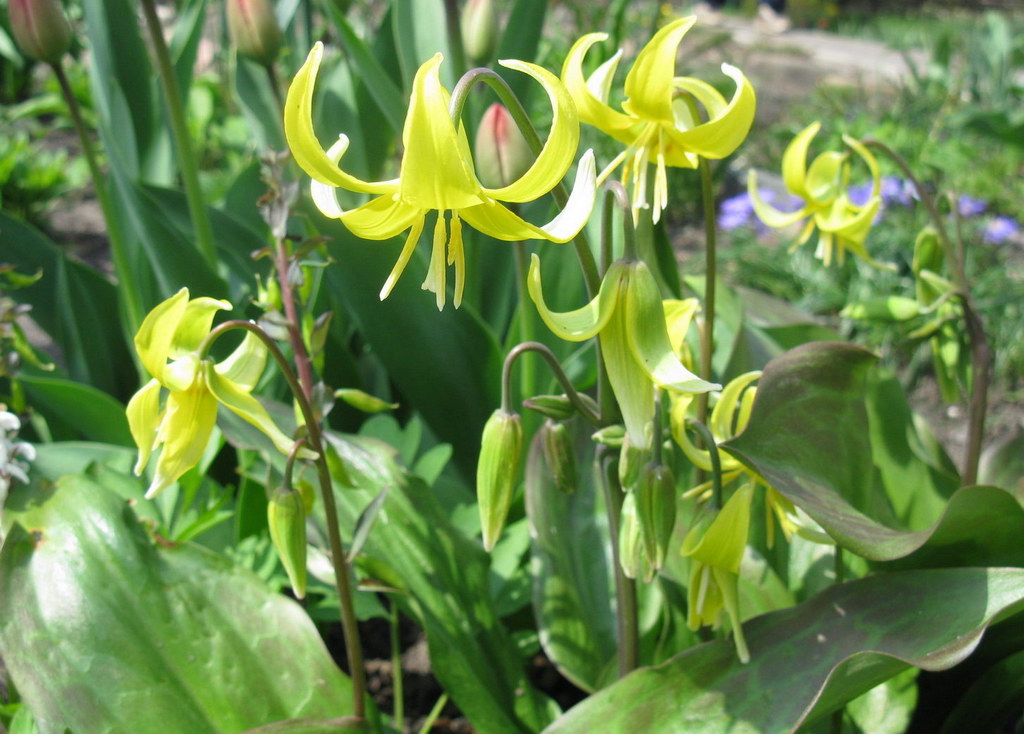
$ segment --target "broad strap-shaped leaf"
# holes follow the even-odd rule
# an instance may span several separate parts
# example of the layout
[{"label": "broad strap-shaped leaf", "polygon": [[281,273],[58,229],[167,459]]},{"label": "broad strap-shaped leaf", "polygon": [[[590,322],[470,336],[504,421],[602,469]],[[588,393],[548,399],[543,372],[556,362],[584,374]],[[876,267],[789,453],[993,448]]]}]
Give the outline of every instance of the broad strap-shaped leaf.
[{"label": "broad strap-shaped leaf", "polygon": [[693,733],[788,732],[827,713],[913,665],[930,670],[948,669],[971,654],[994,617],[1024,608],[1024,569],[963,568],[900,572],[876,576],[839,585],[798,606],[758,617],[743,624],[751,652],[751,662],[740,665],[729,640],[718,640],[687,650],[661,666],[640,669],[581,703],[545,730],[546,734],[589,734],[596,731],[642,731],[646,734]]},{"label": "broad strap-shaped leaf", "polygon": [[[558,488],[543,449],[544,436],[538,431],[531,445],[526,468],[526,510],[530,525],[531,547],[531,574],[533,582],[533,606],[541,643],[547,655],[563,675],[584,690],[595,691],[614,680],[616,656],[613,584],[610,565],[608,537],[595,504],[598,487],[586,469],[593,461],[577,461],[578,490],[569,495]],[[581,441],[575,440],[575,448],[580,448]]]},{"label": "broad strap-shaped leaf", "polygon": [[136,734],[177,732],[229,734],[288,718],[325,718],[349,713],[350,683],[334,664],[311,621],[297,604],[270,591],[254,574],[201,547],[154,542],[137,520],[129,504],[101,483],[82,475],[68,475],[48,489],[20,487],[9,499],[4,518],[15,522],[0,552],[0,650],[20,694],[36,716],[41,732],[132,732]]},{"label": "broad strap-shaped leaf", "polygon": [[[873,460],[868,418],[864,403],[865,375],[874,357],[850,344],[819,342],[796,348],[769,363],[760,382],[751,418],[745,432],[722,446],[760,474],[784,496],[805,510],[842,546],[872,561],[889,561],[911,556],[900,563],[907,566],[1024,564],[1024,549],[1018,541],[1024,528],[1024,512],[1018,499],[1007,491],[986,487],[963,488],[951,497],[942,514],[931,527],[913,532],[894,528],[874,518],[875,513],[892,514],[890,506],[878,508],[879,494],[872,489]],[[916,486],[905,486],[902,491],[915,492]]]}]

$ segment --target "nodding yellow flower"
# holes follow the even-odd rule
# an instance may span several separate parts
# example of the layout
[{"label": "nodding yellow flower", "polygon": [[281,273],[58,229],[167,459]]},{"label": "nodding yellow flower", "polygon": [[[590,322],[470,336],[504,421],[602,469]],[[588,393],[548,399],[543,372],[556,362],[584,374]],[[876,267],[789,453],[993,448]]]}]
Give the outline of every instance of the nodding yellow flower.
[{"label": "nodding yellow flower", "polygon": [[[477,179],[465,130],[452,122],[449,110],[450,94],[440,83],[439,70],[443,57],[438,53],[421,65],[415,76],[403,132],[404,153],[398,180],[366,182],[342,170],[338,165],[350,142],[343,133],[326,151],[322,149],[313,129],[312,104],[314,87],[324,48],[317,42],[289,88],[285,108],[285,130],[288,144],[297,163],[312,179],[312,199],[326,216],[339,219],[357,236],[371,240],[387,240],[409,229],[409,234],[397,262],[379,294],[385,299],[406,267],[424,228],[427,214],[436,211],[432,253],[423,288],[434,292],[439,310],[445,305],[447,265],[455,266],[454,304],[461,304],[465,281],[462,222],[498,240],[540,239],[563,243],[575,237],[590,216],[596,195],[594,153],[587,151],[579,162],[575,185],[565,208],[548,224],[539,227],[524,220],[498,202],[522,203],[539,198],[560,183],[574,160],[579,137],[578,118],[572,99],[555,75],[536,65],[516,60],[501,61],[502,65],[529,75],[545,89],[554,112],[548,139],[528,170],[514,182],[499,188],[486,188]],[[343,209],[336,196],[336,188],[375,195],[368,203],[350,210]]]},{"label": "nodding yellow flower", "polygon": [[[585,79],[582,66],[587,52],[595,44],[608,38],[606,33],[593,33],[583,36],[572,47],[563,65],[561,77],[576,103],[582,121],[599,129],[628,146],[597,176],[600,183],[623,163],[622,181],[631,185],[633,218],[637,222],[640,209],[647,208],[647,186],[648,164],[655,166],[652,211],[653,222],[657,222],[667,205],[667,167],[697,168],[699,157],[718,159],[728,156],[742,143],[750,129],[756,109],[756,97],[753,87],[739,69],[728,64],[722,64],[722,71],[736,83],[736,91],[728,102],[714,87],[698,78],[675,76],[676,53],[681,40],[695,23],[695,17],[689,16],[672,22],[660,29],[640,52],[625,79],[625,100],[618,111],[608,104],[611,83],[622,54],[620,50]],[[704,107],[703,116],[697,105]]]},{"label": "nodding yellow flower", "polygon": [[819,232],[816,256],[827,265],[831,264],[834,249],[837,261],[842,265],[847,250],[876,267],[888,267],[875,262],[865,250],[865,240],[881,205],[881,177],[876,159],[864,145],[849,136],[843,136],[843,142],[866,164],[871,176],[872,188],[869,200],[863,206],[850,201],[848,188],[852,164],[850,152],[829,151],[818,155],[808,167],[807,154],[811,142],[820,129],[820,122],[814,122],[798,134],[784,152],[782,166],[783,179],[787,189],[806,203],[795,212],[781,212],[763,201],[758,192],[755,172],[751,170],[748,175],[748,190],[756,214],[767,226],[777,229],[786,227],[802,220],[807,220],[793,245],[791,251],[808,241],[816,228]]},{"label": "nodding yellow flower", "polygon": [[538,256],[533,255],[528,276],[528,290],[545,324],[560,338],[575,342],[584,341],[600,334],[602,355],[612,389],[618,401],[631,445],[642,451],[652,446],[652,432],[648,427],[655,416],[655,386],[675,392],[698,393],[710,391],[719,387],[696,376],[683,366],[674,352],[668,335],[664,311],[657,284],[647,265],[638,260],[619,260],[608,268],[597,296],[587,305],[574,311],[559,313],[549,310],[544,300]]},{"label": "nodding yellow flower", "polygon": [[[146,496],[151,497],[172,484],[200,461],[216,421],[218,403],[225,406],[266,434],[283,453],[290,453],[295,443],[274,424],[264,407],[250,394],[264,371],[268,349],[252,333],[224,360],[216,364],[199,356],[201,346],[210,332],[215,312],[232,308],[226,301],[203,297],[190,300],[188,288],[183,289],[154,308],[143,321],[134,341],[142,364],[153,378],[130,399],[126,410],[130,431],[140,451],[134,473],[141,474],[155,449],[162,446],[155,474]],[[301,448],[300,457],[314,458],[315,454]],[[161,410],[161,395],[166,392],[166,396]]]}]

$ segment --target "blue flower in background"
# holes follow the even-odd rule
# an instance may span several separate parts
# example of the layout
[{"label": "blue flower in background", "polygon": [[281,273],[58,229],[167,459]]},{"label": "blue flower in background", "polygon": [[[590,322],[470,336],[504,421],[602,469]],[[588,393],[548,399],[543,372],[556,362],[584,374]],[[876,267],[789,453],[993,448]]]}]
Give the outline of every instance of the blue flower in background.
[{"label": "blue flower in background", "polygon": [[1001,244],[1006,240],[1020,233],[1021,229],[1020,223],[1008,216],[996,216],[986,225],[983,235],[983,241],[990,244]]}]

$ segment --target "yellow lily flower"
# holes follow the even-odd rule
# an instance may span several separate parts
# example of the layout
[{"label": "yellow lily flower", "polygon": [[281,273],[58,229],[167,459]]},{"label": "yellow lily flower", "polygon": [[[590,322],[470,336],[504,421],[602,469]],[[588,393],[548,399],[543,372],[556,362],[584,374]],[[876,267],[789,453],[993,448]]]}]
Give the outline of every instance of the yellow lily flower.
[{"label": "yellow lily flower", "polygon": [[[667,205],[667,167],[697,168],[699,157],[718,159],[728,156],[742,143],[750,129],[756,109],[756,97],[753,87],[739,69],[728,64],[722,64],[722,71],[736,83],[736,91],[729,102],[709,84],[697,78],[675,76],[675,62],[678,45],[697,19],[692,16],[673,21],[660,29],[639,53],[625,80],[625,99],[620,112],[608,104],[611,83],[622,54],[621,50],[584,79],[583,62],[590,47],[608,38],[606,33],[591,33],[580,38],[571,48],[561,71],[562,79],[576,104],[582,121],[599,129],[628,146],[597,176],[600,183],[625,161],[622,176],[624,184],[631,182],[633,218],[637,221],[640,209],[647,208],[647,164],[655,165],[652,217],[656,224]],[[702,122],[697,103],[705,108],[706,121]]]},{"label": "yellow lily flower", "polygon": [[[248,333],[237,349],[219,364],[199,357],[199,348],[209,333],[216,311],[231,309],[231,304],[226,301],[203,297],[190,300],[187,287],[154,308],[143,321],[134,341],[143,365],[153,378],[130,399],[126,410],[130,431],[140,451],[134,472],[140,475],[154,450],[162,445],[154,477],[145,496],[151,497],[172,484],[198,463],[207,445],[215,423],[218,402],[266,433],[280,451],[288,454],[295,443],[276,426],[264,407],[250,394],[264,371],[267,354],[266,346],[254,335]],[[315,458],[315,454],[301,449],[302,458]],[[161,411],[161,395],[165,390],[168,394]]]},{"label": "yellow lily flower", "polygon": [[550,311],[544,300],[538,257],[533,254],[528,275],[528,291],[545,323],[559,338],[575,342],[583,341],[600,334],[602,355],[612,389],[619,403],[630,444],[640,451],[651,447],[652,437],[648,427],[655,416],[655,386],[676,392],[699,393],[717,389],[718,385],[706,382],[685,368],[674,353],[668,336],[664,312],[657,284],[647,265],[637,260],[621,260],[612,264],[606,273],[597,296],[587,305],[575,311],[560,313]]},{"label": "yellow lily flower", "polygon": [[790,192],[804,200],[805,206],[794,212],[781,212],[762,200],[758,192],[755,170],[748,173],[748,190],[756,215],[770,228],[781,229],[802,220],[807,220],[791,250],[807,242],[817,227],[819,234],[815,255],[827,265],[831,264],[834,248],[837,261],[842,265],[847,249],[876,267],[883,267],[871,258],[865,248],[865,240],[881,205],[881,176],[876,159],[864,145],[849,136],[843,136],[844,143],[866,164],[871,176],[872,188],[869,200],[863,205],[853,204],[847,192],[852,163],[849,152],[828,151],[819,155],[807,167],[807,153],[811,142],[820,129],[820,122],[814,122],[798,134],[788,146],[783,156],[782,168],[784,184]]},{"label": "yellow lily flower", "polygon": [[[574,159],[579,137],[578,116],[569,94],[554,75],[539,66],[516,60],[501,61],[502,65],[529,75],[544,87],[554,112],[550,134],[537,158],[523,175],[507,186],[492,189],[482,186],[476,175],[465,131],[452,122],[449,111],[450,94],[441,84],[438,71],[443,57],[438,53],[421,65],[414,79],[409,107],[403,131],[404,154],[398,180],[366,182],[343,171],[338,165],[350,142],[344,134],[324,152],[315,134],[312,121],[312,102],[316,76],[323,56],[323,45],[317,42],[289,88],[285,108],[285,135],[295,160],[313,180],[311,189],[314,202],[326,216],[339,219],[357,236],[371,240],[387,240],[409,229],[408,238],[379,296],[386,299],[405,268],[419,240],[428,212],[437,211],[431,258],[423,288],[434,292],[439,310],[446,304],[446,265],[455,265],[454,304],[461,304],[465,281],[462,221],[497,240],[512,241],[540,239],[563,243],[575,237],[590,216],[596,195],[594,154],[589,150],[579,162],[576,181],[566,207],[553,220],[540,227],[527,222],[498,202],[522,203],[539,198],[560,183]],[[348,210],[341,208],[335,188],[375,195],[367,204]]]}]

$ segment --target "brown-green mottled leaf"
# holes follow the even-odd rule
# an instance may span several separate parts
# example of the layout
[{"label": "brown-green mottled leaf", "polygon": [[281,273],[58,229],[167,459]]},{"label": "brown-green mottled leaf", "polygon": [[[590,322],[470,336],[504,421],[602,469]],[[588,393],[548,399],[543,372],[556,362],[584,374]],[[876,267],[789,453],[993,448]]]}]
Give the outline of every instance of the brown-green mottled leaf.
[{"label": "brown-green mottled leaf", "polygon": [[102,484],[82,475],[69,475],[48,488],[22,487],[11,494],[4,517],[15,522],[0,551],[0,644],[8,670],[23,699],[36,716],[41,732],[132,732],[138,734],[177,732],[230,734],[271,722],[300,717],[326,718],[351,711],[350,683],[332,661],[311,620],[297,604],[270,591],[254,574],[199,546],[154,542],[137,519],[130,505]]},{"label": "brown-green mottled leaf", "polygon": [[660,666],[638,670],[574,707],[544,731],[548,734],[589,734],[596,731],[635,731],[647,734],[728,732],[732,734],[787,732],[824,715],[911,666],[937,671],[955,665],[971,653],[993,619],[1024,607],[1024,569],[961,568],[909,571],[884,574],[839,585],[798,606],[758,617],[743,624],[752,662],[740,665],[731,640],[719,640],[689,649]]},{"label": "brown-green mottled leaf", "polygon": [[[770,484],[814,518],[839,544],[873,562],[900,559],[903,566],[978,565],[1024,565],[1024,546],[1018,541],[1024,530],[1024,510],[1016,497],[1005,490],[973,486],[956,491],[932,526],[915,532],[895,528],[877,518],[880,514],[893,515],[892,507],[873,485],[873,462],[870,426],[864,400],[867,371],[874,359],[870,353],[848,344],[823,342],[801,346],[770,362],[762,377],[750,421],[743,434],[722,446],[764,476]],[[887,491],[911,493],[921,488],[909,480],[905,486],[890,486]]]}]

